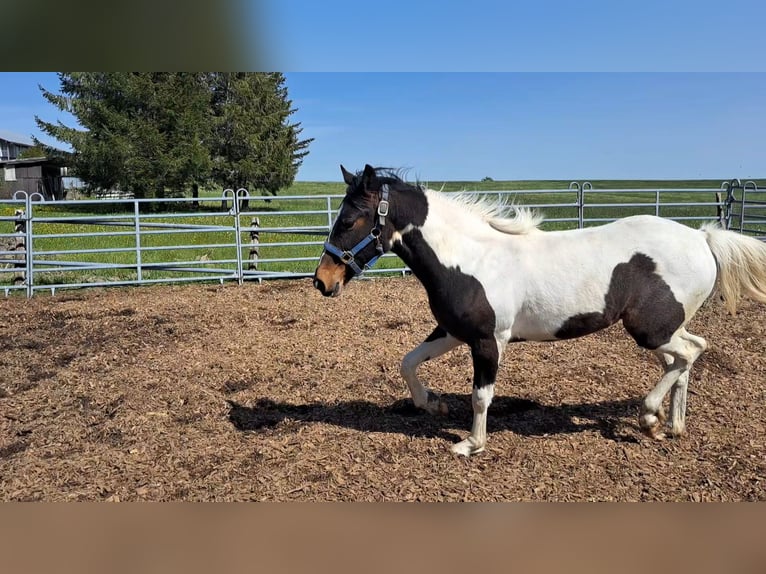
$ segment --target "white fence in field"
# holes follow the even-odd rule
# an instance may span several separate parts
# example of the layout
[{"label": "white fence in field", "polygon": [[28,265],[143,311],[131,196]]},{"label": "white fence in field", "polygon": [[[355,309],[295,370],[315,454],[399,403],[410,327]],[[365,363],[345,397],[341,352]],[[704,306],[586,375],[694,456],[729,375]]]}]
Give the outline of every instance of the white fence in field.
[{"label": "white fence in field", "polygon": [[[0,200],[0,287],[7,296],[18,291],[31,298],[36,292],[69,288],[200,281],[243,281],[306,277],[312,274],[343,195],[252,197],[244,190],[226,190],[220,198],[136,199],[107,198],[46,203],[39,195],[17,194],[13,200]],[[735,178],[716,188],[682,189],[594,189],[591,184],[574,182],[566,189],[471,192],[541,209],[547,215],[544,228],[582,228],[638,213],[651,213],[695,225],[706,220],[718,220],[726,227],[766,239],[766,192],[750,181],[743,184]],[[408,269],[394,254],[387,254],[367,275],[408,273]],[[674,199],[683,194],[685,201]]]}]

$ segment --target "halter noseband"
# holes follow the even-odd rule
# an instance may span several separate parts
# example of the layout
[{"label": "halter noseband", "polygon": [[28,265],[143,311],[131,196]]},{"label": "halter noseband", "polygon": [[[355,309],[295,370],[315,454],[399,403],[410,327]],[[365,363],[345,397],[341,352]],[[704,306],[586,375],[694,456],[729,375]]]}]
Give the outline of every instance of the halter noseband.
[{"label": "halter noseband", "polygon": [[[381,186],[381,198],[377,208],[377,219],[375,224],[368,235],[349,250],[343,251],[329,242],[329,240],[324,243],[324,247],[325,251],[337,256],[345,265],[351,268],[355,276],[359,275],[374,265],[377,260],[384,254],[384,249],[380,239],[382,230],[385,225],[385,220],[389,212],[389,187],[386,183]],[[355,256],[369,244],[374,240],[377,254],[364,264],[363,268],[358,265],[355,260]]]}]

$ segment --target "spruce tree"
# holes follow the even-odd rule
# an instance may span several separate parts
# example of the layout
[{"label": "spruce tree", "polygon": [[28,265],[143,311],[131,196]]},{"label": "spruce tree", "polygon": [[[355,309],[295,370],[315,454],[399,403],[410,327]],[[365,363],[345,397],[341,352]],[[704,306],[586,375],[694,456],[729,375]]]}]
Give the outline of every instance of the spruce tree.
[{"label": "spruce tree", "polygon": [[302,130],[299,124],[290,122],[290,116],[296,111],[289,100],[284,76],[280,73],[217,73],[210,75],[212,98],[213,125],[211,147],[213,163],[213,180],[224,188],[247,188],[253,195],[265,193],[275,195],[280,189],[291,185],[313,139],[298,139]]},{"label": "spruce tree", "polygon": [[59,73],[60,94],[40,88],[45,98],[58,108],[72,113],[80,126],[76,128],[35,118],[41,129],[50,136],[71,146],[67,159],[74,175],[82,179],[91,190],[118,188],[131,191],[138,197],[177,195],[185,192],[191,187],[195,195],[199,185],[212,182],[224,188],[248,188],[252,194],[265,193],[273,194],[292,183],[311,140],[300,140],[301,126],[288,120],[293,113],[283,75],[277,73]]}]

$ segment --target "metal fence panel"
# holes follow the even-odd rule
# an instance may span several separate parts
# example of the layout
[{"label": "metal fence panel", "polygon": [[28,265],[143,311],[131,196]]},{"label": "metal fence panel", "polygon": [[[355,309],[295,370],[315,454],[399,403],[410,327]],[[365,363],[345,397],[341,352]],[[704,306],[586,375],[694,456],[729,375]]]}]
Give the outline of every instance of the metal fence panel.
[{"label": "metal fence panel", "polygon": [[[216,281],[248,281],[311,276],[344,195],[319,195],[254,197],[242,190],[225,190],[221,197],[209,198],[136,199],[123,197],[46,202],[38,195],[17,194],[12,200],[0,200],[0,286],[6,295],[24,291],[29,298],[39,291],[94,286],[138,285],[171,282]],[[691,224],[715,220],[742,232],[766,238],[766,193],[750,182],[744,185],[733,179],[716,189],[596,189],[588,182],[573,182],[567,189],[461,192],[475,194],[511,205],[521,205],[540,209],[547,215],[542,229],[575,229],[600,224],[637,213],[651,213]],[[387,254],[365,275],[406,274],[410,270],[393,254]]]}]

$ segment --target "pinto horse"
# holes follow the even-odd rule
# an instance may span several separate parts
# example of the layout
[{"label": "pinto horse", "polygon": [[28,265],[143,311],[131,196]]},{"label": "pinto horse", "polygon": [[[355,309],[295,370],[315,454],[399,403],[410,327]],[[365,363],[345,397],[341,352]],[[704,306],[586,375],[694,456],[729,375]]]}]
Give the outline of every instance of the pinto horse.
[{"label": "pinto horse", "polygon": [[[631,216],[602,226],[575,230],[545,232],[537,229],[543,218],[528,209],[512,206],[512,217],[503,216],[507,206],[491,205],[465,194],[453,197],[405,182],[395,171],[367,166],[355,175],[340,167],[348,189],[314,275],[314,285],[324,296],[339,296],[346,284],[389,250],[397,254],[424,286],[437,326],[424,342],[406,355],[400,368],[416,406],[432,413],[447,414],[447,405],[419,381],[415,371],[422,362],[436,358],[463,343],[469,346],[473,362],[473,422],[469,437],[451,447],[456,454],[468,456],[484,451],[487,440],[487,411],[492,400],[499,362],[508,343],[523,341],[552,341],[585,336],[620,321],[639,346],[651,350],[659,358],[664,374],[642,403],[638,424],[644,433],[656,439],[684,434],[689,368],[708,346],[703,338],[690,334],[685,327],[716,286],[732,315],[742,294],[766,303],[766,243],[706,223],[699,231],[673,221],[649,215]],[[662,401],[670,390],[671,417],[668,429]]]}]

